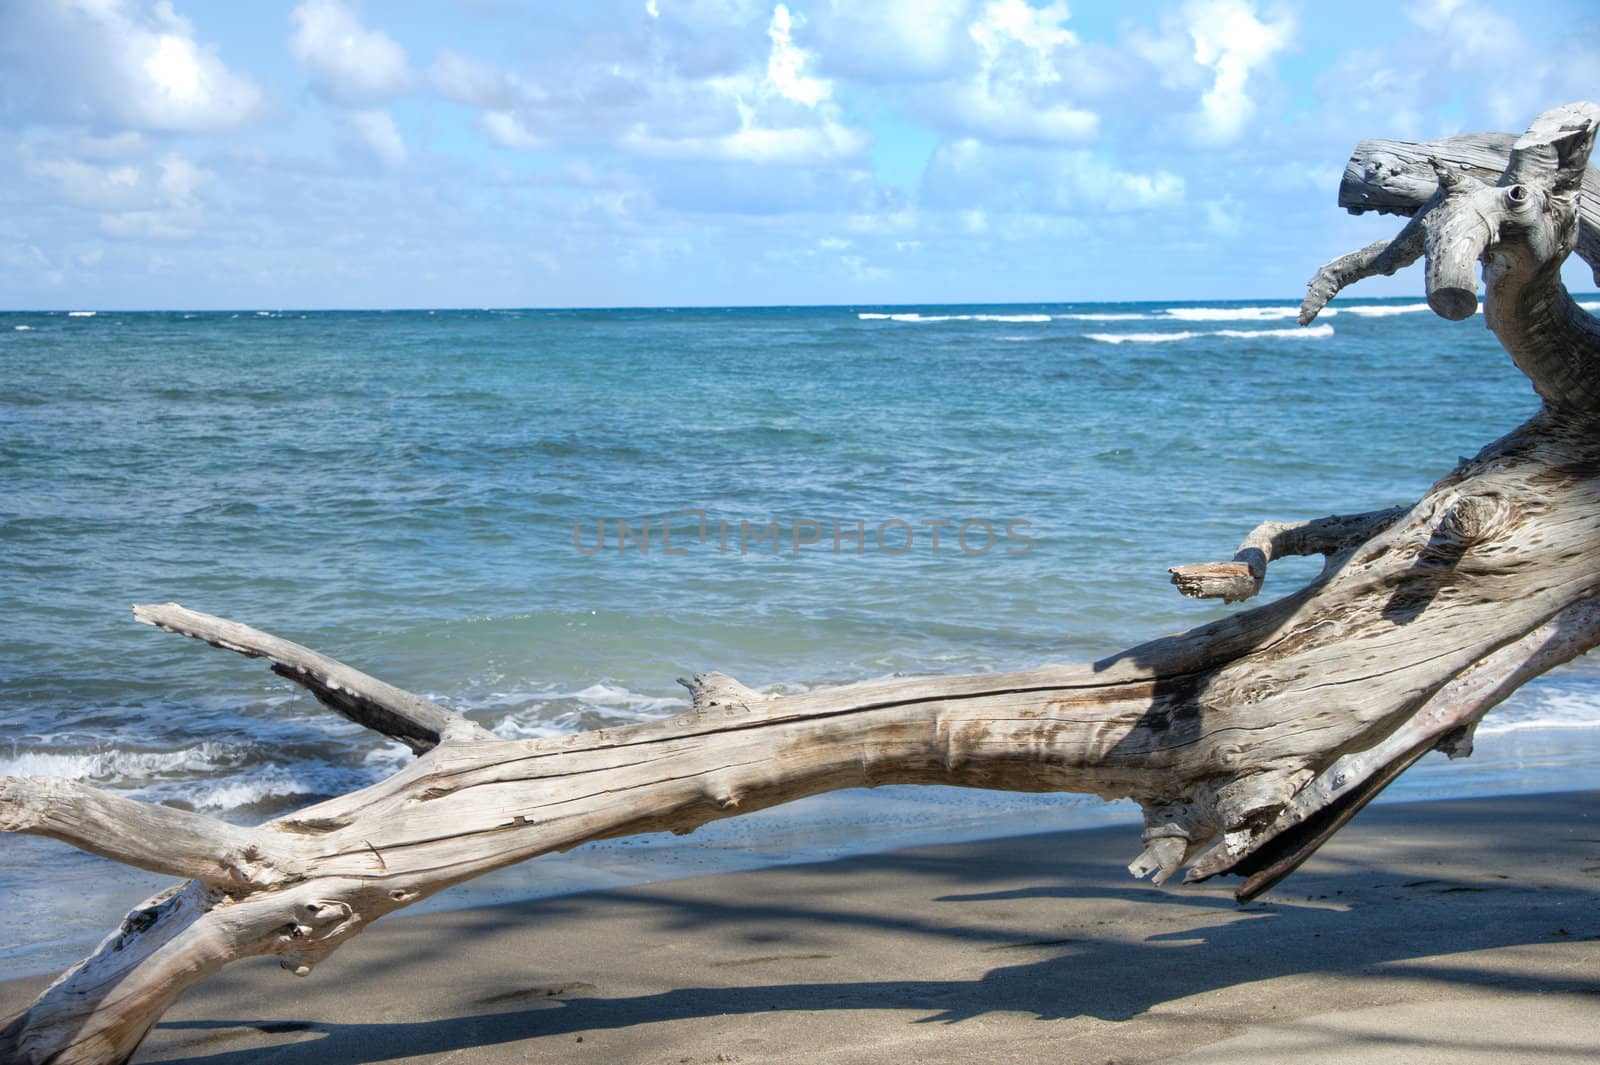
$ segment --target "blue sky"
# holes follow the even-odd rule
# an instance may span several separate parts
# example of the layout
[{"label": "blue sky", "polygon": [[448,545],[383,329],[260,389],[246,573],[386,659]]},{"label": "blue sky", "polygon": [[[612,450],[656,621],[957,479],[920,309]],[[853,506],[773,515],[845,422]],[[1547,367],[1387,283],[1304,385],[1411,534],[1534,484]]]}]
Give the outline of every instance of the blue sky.
[{"label": "blue sky", "polygon": [[[1600,9],[1588,2],[1176,0],[1169,3],[1046,3],[1039,0],[592,0],[583,4],[449,0],[3,0],[0,24],[0,308],[306,308],[989,302],[1297,297],[1322,261],[1395,231],[1396,220],[1347,216],[1333,204],[1344,160],[1363,135],[1423,139],[1480,129],[1521,130],[1543,108],[1600,93]],[[1359,289],[1373,295],[1421,292],[1416,270]]]}]

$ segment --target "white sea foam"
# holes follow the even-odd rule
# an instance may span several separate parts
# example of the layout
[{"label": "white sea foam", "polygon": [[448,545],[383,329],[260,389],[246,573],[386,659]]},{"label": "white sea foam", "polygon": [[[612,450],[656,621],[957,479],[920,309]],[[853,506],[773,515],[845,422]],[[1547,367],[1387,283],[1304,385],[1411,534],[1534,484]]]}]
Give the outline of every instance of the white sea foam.
[{"label": "white sea foam", "polygon": [[1600,729],[1600,698],[1593,694],[1562,690],[1531,689],[1520,692],[1514,701],[1491,712],[1478,727],[1477,733],[1485,735],[1533,729]]},{"label": "white sea foam", "polygon": [[93,317],[98,313],[95,311],[71,311],[66,315],[69,317],[80,317],[84,318]]},{"label": "white sea foam", "polygon": [[1125,333],[1121,334],[1095,333],[1085,334],[1088,339],[1114,344],[1131,343],[1158,343],[1184,341],[1211,334],[1191,331],[1178,331],[1162,333]]},{"label": "white sea foam", "polygon": [[1155,319],[1157,315],[1142,313],[1068,313],[1053,316],[1057,320],[1103,322],[1151,320]]},{"label": "white sea foam", "polygon": [[254,806],[272,800],[332,793],[341,790],[343,782],[333,787],[283,771],[275,771],[253,779],[240,779],[228,778],[211,785],[186,785],[185,794],[192,805],[201,810],[233,810]]},{"label": "white sea foam", "polygon": [[258,763],[204,776],[178,776],[154,781],[128,791],[131,796],[147,802],[175,802],[201,810],[228,812],[266,805],[278,807],[290,804],[284,801],[347,793],[391,774],[411,759],[396,760],[389,751],[389,760],[357,768],[311,759],[288,766]]},{"label": "white sea foam", "polygon": [[893,313],[871,312],[858,312],[858,320],[884,320],[913,323],[936,323],[954,321],[968,321],[1014,323],[1044,323],[1052,320],[1052,316],[1047,314],[1013,314],[1009,315],[989,314],[923,315],[915,312]]},{"label": "white sea foam", "polygon": [[28,325],[17,325],[13,327],[15,331],[32,331],[32,327]]},{"label": "white sea foam", "polygon": [[1600,311],[1600,301],[1579,301],[1578,305],[1581,309],[1592,312],[1596,311]]},{"label": "white sea foam", "polygon": [[[1365,317],[1387,317],[1429,311],[1429,306],[1426,302],[1396,305],[1345,306],[1342,311],[1355,315]],[[1330,311],[1325,310],[1321,313],[1325,315]]]},{"label": "white sea foam", "polygon": [[471,701],[477,707],[503,714],[490,725],[496,733],[507,738],[526,739],[568,734],[594,727],[594,714],[613,722],[638,722],[656,720],[685,709],[686,700],[683,696],[667,697],[644,694],[613,683],[598,682],[579,690],[565,691],[543,688],[536,690],[498,690],[473,697]]},{"label": "white sea foam", "polygon": [[1165,309],[1165,316],[1184,321],[1202,322],[1221,321],[1266,321],[1293,318],[1298,314],[1298,307],[1248,306],[1233,308],[1195,307],[1179,307]]},{"label": "white sea foam", "polygon": [[494,724],[491,730],[497,735],[506,739],[532,739],[545,738],[574,732],[576,728],[566,727],[554,720],[542,720],[535,714],[516,713],[507,716]]},{"label": "white sea foam", "polygon": [[0,776],[49,776],[96,783],[112,787],[136,787],[165,776],[219,771],[239,764],[244,753],[223,743],[207,741],[194,746],[171,751],[133,751],[110,747],[84,751],[18,751],[8,758],[0,757]]},{"label": "white sea foam", "polygon": [[1306,328],[1269,329],[1253,330],[1228,329],[1201,331],[1184,331],[1153,333],[1098,333],[1084,334],[1090,339],[1111,344],[1134,343],[1163,343],[1197,339],[1222,338],[1259,339],[1263,338],[1316,339],[1331,337],[1334,333],[1332,325],[1322,324]]},{"label": "white sea foam", "polygon": [[600,682],[568,695],[555,697],[574,699],[586,705],[602,707],[614,711],[620,709],[643,711],[653,716],[672,708],[681,707],[683,700],[678,698],[650,696],[619,686]]}]

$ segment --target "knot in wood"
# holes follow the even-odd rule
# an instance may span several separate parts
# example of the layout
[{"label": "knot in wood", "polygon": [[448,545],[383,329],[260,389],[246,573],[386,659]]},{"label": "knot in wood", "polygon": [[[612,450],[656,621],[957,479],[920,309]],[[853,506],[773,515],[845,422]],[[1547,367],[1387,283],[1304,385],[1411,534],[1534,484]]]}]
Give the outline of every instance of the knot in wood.
[{"label": "knot in wood", "polygon": [[1511,505],[1500,497],[1488,495],[1469,495],[1457,499],[1441,517],[1435,531],[1435,540],[1447,540],[1463,547],[1485,540],[1502,526],[1510,515]]}]

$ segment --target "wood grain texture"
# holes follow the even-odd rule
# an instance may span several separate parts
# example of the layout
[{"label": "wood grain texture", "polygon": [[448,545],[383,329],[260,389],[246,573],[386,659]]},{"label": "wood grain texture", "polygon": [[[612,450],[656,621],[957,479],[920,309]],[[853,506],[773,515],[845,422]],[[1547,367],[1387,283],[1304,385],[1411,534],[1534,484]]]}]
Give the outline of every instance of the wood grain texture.
[{"label": "wood grain texture", "polygon": [[1464,754],[1479,718],[1524,682],[1600,644],[1600,350],[1594,325],[1560,288],[1559,267],[1576,243],[1579,198],[1600,109],[1579,104],[1546,113],[1521,137],[1448,142],[1451,151],[1487,160],[1481,180],[1446,163],[1400,236],[1319,270],[1306,299],[1308,319],[1342,288],[1404,258],[1425,258],[1430,303],[1447,317],[1461,317],[1473,269],[1485,265],[1489,325],[1545,401],[1538,415],[1448,473],[1413,505],[1359,516],[1263,524],[1247,536],[1234,560],[1175,569],[1180,591],[1239,600],[1255,594],[1273,558],[1324,553],[1323,573],[1289,596],[1094,662],[988,675],[898,677],[776,696],[714,672],[687,679],[693,708],[668,720],[536,740],[500,740],[450,710],[271,634],[174,605],[135,607],[137,619],[258,658],[355,721],[410,744],[420,757],[387,779],[250,829],[139,803],[65,781],[0,780],[0,830],[45,835],[121,861],[190,878],[138,907],[111,936],[0,1031],[0,1061],[97,1065],[125,1061],[183,989],[238,958],[270,954],[301,975],[379,917],[487,871],[602,838],[695,827],[833,789],[909,783],[1085,793],[1137,801],[1146,815],[1135,875],[1247,876],[1241,897],[1254,896],[1289,874],[1390,781],[1430,748]]}]

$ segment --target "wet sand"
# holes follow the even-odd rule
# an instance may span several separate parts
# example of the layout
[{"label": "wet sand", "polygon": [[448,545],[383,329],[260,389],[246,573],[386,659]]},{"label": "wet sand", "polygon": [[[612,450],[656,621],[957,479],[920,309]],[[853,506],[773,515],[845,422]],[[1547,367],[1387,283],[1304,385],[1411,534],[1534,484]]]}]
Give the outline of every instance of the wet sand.
[{"label": "wet sand", "polygon": [[[232,1065],[349,1065],[382,1062],[1017,1062],[1086,1063],[1185,1062],[1591,1062],[1600,1049],[1600,792],[1577,792],[1373,806],[1273,894],[1244,908],[1231,901],[1232,881],[1160,888],[1130,879],[1122,867],[1139,848],[1132,826],[959,843],[387,920],[350,943],[309,977],[296,980],[265,959],[237,964],[195,989],[164,1018],[134,1060]],[[0,983],[0,1014],[18,1010],[47,977]]]}]

